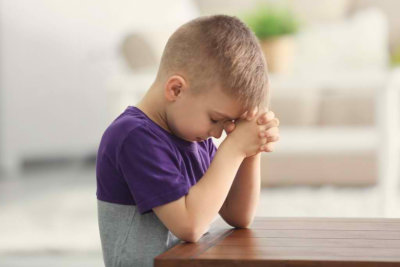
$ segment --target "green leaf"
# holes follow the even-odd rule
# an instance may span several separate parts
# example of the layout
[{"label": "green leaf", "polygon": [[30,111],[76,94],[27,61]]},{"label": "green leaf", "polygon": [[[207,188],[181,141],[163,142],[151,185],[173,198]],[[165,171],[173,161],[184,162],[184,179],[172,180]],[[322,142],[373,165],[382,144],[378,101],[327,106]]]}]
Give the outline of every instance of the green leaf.
[{"label": "green leaf", "polygon": [[263,6],[258,8],[252,12],[244,15],[243,18],[244,21],[255,34],[261,40],[282,35],[292,34],[298,31],[299,23],[292,13],[288,9],[282,8],[278,8],[271,6]]}]

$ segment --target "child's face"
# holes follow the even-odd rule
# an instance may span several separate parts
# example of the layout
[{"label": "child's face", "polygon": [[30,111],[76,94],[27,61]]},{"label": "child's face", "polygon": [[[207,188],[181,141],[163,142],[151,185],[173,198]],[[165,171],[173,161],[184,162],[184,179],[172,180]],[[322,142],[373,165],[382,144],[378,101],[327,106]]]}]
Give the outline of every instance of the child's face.
[{"label": "child's face", "polygon": [[[174,104],[169,110],[167,117],[167,122],[170,130],[177,136],[188,141],[201,141],[211,137],[219,138],[224,130],[224,123],[240,117],[244,111],[244,110],[241,104],[233,98],[223,93],[219,88],[207,90],[209,91],[195,96],[188,91],[178,100]],[[225,115],[217,114],[221,113]]]}]

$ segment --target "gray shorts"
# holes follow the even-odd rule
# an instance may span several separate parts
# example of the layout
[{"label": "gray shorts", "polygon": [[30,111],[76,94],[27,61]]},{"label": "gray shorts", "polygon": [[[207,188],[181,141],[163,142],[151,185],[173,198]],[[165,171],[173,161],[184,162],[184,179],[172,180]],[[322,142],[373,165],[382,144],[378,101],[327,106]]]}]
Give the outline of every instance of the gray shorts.
[{"label": "gray shorts", "polygon": [[103,256],[106,267],[148,267],[153,266],[155,257],[181,242],[183,242],[170,232],[157,217],[153,211],[145,214],[140,214],[136,207],[132,205],[123,205],[106,202],[99,200],[97,201],[98,211],[98,219]]}]

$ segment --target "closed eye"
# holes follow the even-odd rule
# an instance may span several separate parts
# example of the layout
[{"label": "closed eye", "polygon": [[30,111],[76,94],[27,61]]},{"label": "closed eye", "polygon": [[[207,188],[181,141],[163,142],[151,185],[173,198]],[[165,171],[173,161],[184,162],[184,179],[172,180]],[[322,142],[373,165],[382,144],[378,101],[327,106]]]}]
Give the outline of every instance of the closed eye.
[{"label": "closed eye", "polygon": [[215,120],[214,120],[211,118],[210,117],[210,121],[215,124],[219,122]]}]

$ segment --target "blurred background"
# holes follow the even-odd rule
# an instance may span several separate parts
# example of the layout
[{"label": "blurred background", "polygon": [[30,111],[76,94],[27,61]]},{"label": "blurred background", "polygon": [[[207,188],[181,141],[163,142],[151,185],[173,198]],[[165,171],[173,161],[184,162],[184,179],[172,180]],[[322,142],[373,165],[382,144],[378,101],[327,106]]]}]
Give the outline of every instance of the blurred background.
[{"label": "blurred background", "polygon": [[[281,121],[280,130],[281,139],[276,145],[274,152],[262,154],[262,193],[256,216],[303,217],[400,217],[399,180],[399,146],[400,36],[400,2],[393,0],[323,0],[269,1],[221,0],[127,1],[0,0],[0,266],[103,266],[97,222],[95,167],[97,148],[104,130],[128,106],[138,102],[154,79],[163,48],[170,34],[182,24],[201,15],[220,14],[234,15],[244,20],[259,38],[269,65],[271,92],[270,107]],[[224,137],[214,141],[219,144]]]}]

